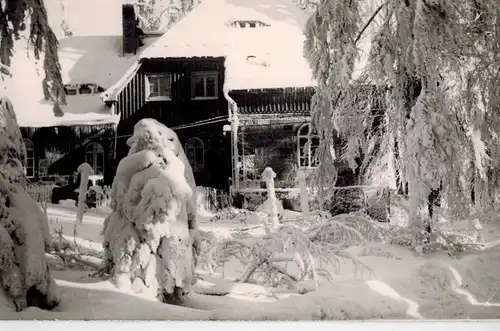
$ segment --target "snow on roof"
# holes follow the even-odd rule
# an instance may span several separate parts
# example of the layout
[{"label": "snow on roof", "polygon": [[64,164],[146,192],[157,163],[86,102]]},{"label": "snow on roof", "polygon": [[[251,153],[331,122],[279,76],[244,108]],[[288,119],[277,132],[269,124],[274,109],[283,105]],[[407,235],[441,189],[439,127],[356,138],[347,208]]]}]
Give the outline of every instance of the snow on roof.
[{"label": "snow on roof", "polygon": [[61,23],[63,20],[68,24],[69,28],[74,36],[105,35],[120,35],[122,32],[122,4],[134,2],[130,0],[89,0],[81,1],[67,0],[43,0],[48,13],[49,24],[57,35],[62,35]]},{"label": "snow on roof", "polygon": [[64,84],[96,83],[104,88],[108,88],[120,78],[137,59],[133,54],[122,56],[122,38],[119,34],[114,36],[77,36],[67,37],[59,40],[59,58],[62,70],[62,76]]},{"label": "snow on roof", "polygon": [[[6,95],[11,99],[17,116],[18,124],[23,127],[39,127],[108,124],[118,123],[120,114],[112,114],[111,109],[105,105],[98,94],[70,95],[66,97],[67,105],[62,106],[65,115],[61,117],[54,117],[52,102],[44,100],[42,81],[44,77],[43,64],[43,53],[39,62],[35,60],[25,41],[22,39],[17,41],[11,67],[12,77],[6,80]],[[61,72],[64,84],[71,84],[94,83],[106,89],[122,77],[132,64],[136,62],[137,55],[121,56],[121,36],[73,36],[59,40],[59,58],[61,66]]]},{"label": "snow on roof", "polygon": [[[222,56],[226,57],[226,77],[224,87],[229,90],[240,89],[296,87],[315,86],[310,67],[303,55],[303,45],[305,38],[302,30],[309,15],[299,9],[292,0],[205,0],[168,31],[156,42],[141,54],[139,58],[196,57],[213,57]],[[241,21],[259,21],[270,26],[253,28],[238,28],[230,26],[230,22]],[[267,66],[249,63],[247,56],[266,57],[271,64]]]}]

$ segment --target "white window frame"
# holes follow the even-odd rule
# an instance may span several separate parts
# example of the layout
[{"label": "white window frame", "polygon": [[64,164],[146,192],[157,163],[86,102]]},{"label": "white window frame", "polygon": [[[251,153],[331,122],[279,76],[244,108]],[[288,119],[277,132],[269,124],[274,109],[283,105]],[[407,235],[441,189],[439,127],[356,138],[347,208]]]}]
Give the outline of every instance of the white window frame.
[{"label": "white window frame", "polygon": [[[96,174],[104,175],[105,169],[105,152],[103,147],[101,143],[95,142],[91,142],[86,146],[85,151],[85,162],[87,162],[92,167],[94,174],[98,175]],[[102,173],[99,173],[97,167],[98,154],[102,154],[102,158],[103,162],[102,167]],[[92,165],[88,162],[87,161],[87,157],[88,153],[92,155]]]},{"label": "white window frame", "polygon": [[[25,159],[24,172],[27,178],[34,178],[36,170],[35,169],[35,158],[36,160],[35,152],[35,148],[34,144],[31,140],[27,138],[23,138],[23,142],[25,146],[26,153],[25,155]],[[29,170],[28,165],[28,160],[32,161],[31,173]],[[28,151],[31,150],[32,152],[32,157],[28,157]]]},{"label": "white window frame", "polygon": [[[314,159],[314,154],[317,147],[313,150],[312,147],[312,138],[319,138],[319,135],[311,131],[311,125],[308,123],[303,123],[297,131],[297,163],[300,168],[316,168],[317,166]],[[305,159],[304,158],[306,152],[307,154],[306,164],[304,165],[301,164],[301,159]],[[305,139],[306,142],[302,147],[301,144]],[[308,131],[305,134],[304,131],[306,130]]]},{"label": "white window frame", "polygon": [[[191,138],[190,138],[186,141],[184,146],[186,155],[192,167],[194,172],[200,172],[204,170],[205,166],[205,146],[203,140],[197,137],[193,137]],[[202,156],[202,160],[201,164],[196,164],[196,152],[197,150],[201,150]],[[194,160],[189,159],[189,155],[192,155],[187,151],[192,150],[190,149],[194,150]]]},{"label": "white window frame", "polygon": [[[145,77],[145,89],[146,101],[171,101],[172,99],[172,89],[173,77],[172,73],[156,73],[152,74],[146,74]],[[158,79],[158,89],[159,93],[161,90],[159,80],[163,78],[168,78],[170,86],[170,95],[160,95],[151,97],[150,94],[151,93],[150,86],[150,81],[154,79]]]},{"label": "white window frame", "polygon": [[[218,71],[197,71],[191,73],[191,100],[214,100],[219,98],[219,92]],[[195,78],[202,78],[204,85],[204,96],[195,96]],[[207,96],[207,88],[206,79],[209,78],[213,78],[215,82],[215,96]]]}]

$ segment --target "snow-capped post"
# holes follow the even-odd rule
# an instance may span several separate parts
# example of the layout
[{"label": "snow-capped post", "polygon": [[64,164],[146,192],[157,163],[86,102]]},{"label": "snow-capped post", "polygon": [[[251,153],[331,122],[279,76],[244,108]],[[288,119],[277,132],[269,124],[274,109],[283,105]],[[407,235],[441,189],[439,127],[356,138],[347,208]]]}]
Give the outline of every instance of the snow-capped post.
[{"label": "snow-capped post", "polygon": [[264,181],[265,181],[269,200],[271,207],[271,214],[272,230],[278,229],[279,225],[278,216],[278,212],[276,204],[276,197],[274,181],[276,174],[271,167],[266,167],[261,176]]},{"label": "snow-capped post", "polygon": [[474,229],[474,239],[476,239],[480,244],[484,244],[484,237],[482,233],[482,230],[483,228],[478,218],[475,218],[470,221],[472,226]]},{"label": "snow-capped post", "polygon": [[308,195],[306,183],[306,174],[304,170],[298,170],[297,175],[297,179],[299,186],[300,197],[301,209],[303,216],[307,216],[309,212],[308,199]]},{"label": "snow-capped post", "polygon": [[78,167],[77,171],[80,175],[81,180],[79,190],[78,208],[77,215],[77,224],[82,224],[83,222],[84,206],[86,194],[87,193],[89,176],[93,174],[93,170],[91,166],[87,163],[83,163]]}]

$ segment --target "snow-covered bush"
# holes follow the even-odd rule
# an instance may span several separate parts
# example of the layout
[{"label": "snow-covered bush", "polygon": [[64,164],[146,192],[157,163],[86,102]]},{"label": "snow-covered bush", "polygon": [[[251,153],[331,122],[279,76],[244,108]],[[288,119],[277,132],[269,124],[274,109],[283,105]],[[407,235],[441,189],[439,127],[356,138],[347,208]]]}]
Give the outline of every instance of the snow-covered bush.
[{"label": "snow-covered bush", "polygon": [[325,201],[324,208],[330,212],[333,216],[341,214],[345,214],[358,211],[364,207],[363,194],[361,190],[357,188],[348,189],[336,190],[331,197],[331,198]]},{"label": "snow-covered bush", "polygon": [[[357,270],[371,271],[368,267],[346,252],[345,248],[354,245],[362,245],[369,241],[382,241],[384,231],[377,222],[362,214],[339,215],[332,218],[330,214],[323,212],[314,212],[311,217],[281,224],[278,229],[260,236],[251,235],[244,231],[235,234],[232,238],[218,241],[208,252],[207,261],[208,272],[213,272],[232,259],[239,261],[245,268],[238,279],[239,282],[255,282],[266,285],[296,288],[300,293],[300,282],[304,280],[318,280],[323,279],[330,280],[332,271],[337,272],[343,262],[351,261]],[[291,264],[295,265],[293,269],[289,268]]]},{"label": "snow-covered bush", "polygon": [[196,221],[196,188],[192,171],[176,134],[170,129],[153,119],[143,119],[136,124],[133,135],[127,142],[130,147],[128,156],[120,161],[112,187],[111,198],[111,207],[113,211],[105,221],[103,230],[104,238],[103,244],[114,281],[119,288],[130,289],[158,298],[161,302],[176,302],[181,299],[195,281],[195,266],[198,258],[200,236]]},{"label": "snow-covered bush", "polygon": [[365,205],[364,209],[365,213],[374,219],[380,221],[384,222],[388,221],[388,209],[390,202],[390,197],[388,191],[384,191],[380,194],[374,195],[365,199]]},{"label": "snow-covered bush", "polygon": [[25,149],[12,105],[8,99],[2,98],[0,102],[0,281],[3,291],[9,300],[15,304],[15,308],[19,311],[29,306],[34,306],[44,309],[50,309],[57,305],[56,285],[51,275],[49,265],[45,256],[46,249],[50,246],[50,237],[48,220],[41,208],[24,190],[22,184],[27,183],[22,164],[25,153]]}]

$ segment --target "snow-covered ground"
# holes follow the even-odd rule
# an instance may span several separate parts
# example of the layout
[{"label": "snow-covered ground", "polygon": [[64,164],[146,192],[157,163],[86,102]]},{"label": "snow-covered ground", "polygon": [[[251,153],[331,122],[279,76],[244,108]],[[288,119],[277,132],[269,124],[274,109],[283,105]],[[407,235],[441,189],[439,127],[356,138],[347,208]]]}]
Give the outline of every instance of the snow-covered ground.
[{"label": "snow-covered ground", "polygon": [[[478,255],[470,255],[457,259],[441,253],[423,257],[404,248],[377,243],[362,247],[351,247],[347,251],[373,270],[372,274],[356,275],[352,263],[342,264],[331,282],[320,282],[317,292],[313,284],[302,284],[310,292],[302,295],[251,284],[236,284],[228,281],[241,272],[237,265],[229,263],[223,270],[225,279],[203,275],[205,283],[227,282],[229,295],[217,296],[192,293],[183,307],[162,304],[128,293],[120,292],[113,284],[91,275],[94,271],[63,268],[60,263],[54,263],[53,272],[60,287],[62,302],[53,312],[30,308],[20,313],[14,313],[6,302],[0,312],[0,319],[77,319],[198,320],[309,320],[332,319],[338,320],[381,319],[491,319],[500,317],[500,275],[498,264],[500,250],[494,250]],[[49,205],[47,211],[53,233],[61,233],[65,238],[89,250],[102,251],[100,234],[104,220],[110,210],[104,208],[91,210],[85,214],[83,224],[75,227],[76,211],[74,207],[63,205]],[[199,212],[200,230],[213,232],[218,238],[230,237],[232,232],[244,225],[231,222],[210,220],[211,212]],[[486,223],[490,233],[500,233],[494,225]]]}]

